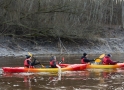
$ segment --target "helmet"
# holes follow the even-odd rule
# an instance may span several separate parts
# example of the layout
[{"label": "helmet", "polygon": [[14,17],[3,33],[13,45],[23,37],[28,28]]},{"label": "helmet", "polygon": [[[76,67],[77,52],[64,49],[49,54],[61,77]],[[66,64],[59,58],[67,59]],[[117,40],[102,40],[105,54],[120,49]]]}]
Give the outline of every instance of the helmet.
[{"label": "helmet", "polygon": [[26,55],[26,57],[27,59],[31,57],[30,55]]},{"label": "helmet", "polygon": [[108,57],[112,57],[112,55],[111,54],[107,54]]},{"label": "helmet", "polygon": [[87,54],[88,53],[83,53],[83,56],[86,56]]},{"label": "helmet", "polygon": [[54,57],[52,58],[56,60],[56,56],[52,56]]}]

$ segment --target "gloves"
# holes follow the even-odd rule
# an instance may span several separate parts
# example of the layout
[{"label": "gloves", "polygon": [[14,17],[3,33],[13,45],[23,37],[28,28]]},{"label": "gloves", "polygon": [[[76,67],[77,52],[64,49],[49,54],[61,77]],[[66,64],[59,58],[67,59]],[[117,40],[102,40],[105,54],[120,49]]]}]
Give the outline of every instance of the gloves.
[{"label": "gloves", "polygon": [[93,61],[95,61],[95,59],[90,60]]}]

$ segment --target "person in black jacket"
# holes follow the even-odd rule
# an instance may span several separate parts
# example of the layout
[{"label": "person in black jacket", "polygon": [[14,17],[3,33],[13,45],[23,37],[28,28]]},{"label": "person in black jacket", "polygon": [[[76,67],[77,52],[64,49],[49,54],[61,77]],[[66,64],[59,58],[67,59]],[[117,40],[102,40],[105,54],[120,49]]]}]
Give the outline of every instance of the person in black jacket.
[{"label": "person in black jacket", "polygon": [[87,53],[83,53],[83,56],[81,58],[81,64],[87,64],[87,63],[95,61],[94,59],[92,60],[90,60],[86,57],[88,56]]}]

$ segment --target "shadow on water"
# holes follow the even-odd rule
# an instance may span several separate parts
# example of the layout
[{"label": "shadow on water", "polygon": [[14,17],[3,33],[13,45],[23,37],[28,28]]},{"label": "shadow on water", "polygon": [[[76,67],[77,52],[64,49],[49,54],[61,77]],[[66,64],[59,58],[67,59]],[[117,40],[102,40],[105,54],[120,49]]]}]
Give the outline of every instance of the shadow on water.
[{"label": "shadow on water", "polygon": [[[71,71],[62,72],[61,75],[61,80],[58,80],[58,73],[19,73],[3,73],[1,69],[0,74],[0,89],[3,90],[123,90],[124,84],[124,70],[120,69],[90,69],[82,71]],[[1,68],[4,66],[12,66],[10,67],[19,66],[23,66],[23,62],[25,58],[26,57],[1,57],[0,62],[0,66]],[[80,63],[80,57],[82,56],[73,55],[75,56],[65,56],[65,63]],[[48,65],[50,57],[45,56],[41,57],[37,56],[35,57],[44,65]],[[123,56],[118,56],[118,60],[123,61]],[[92,55],[88,57],[90,58],[94,58],[99,56],[97,55]],[[58,60],[62,59],[60,58],[62,57],[57,57]]]}]

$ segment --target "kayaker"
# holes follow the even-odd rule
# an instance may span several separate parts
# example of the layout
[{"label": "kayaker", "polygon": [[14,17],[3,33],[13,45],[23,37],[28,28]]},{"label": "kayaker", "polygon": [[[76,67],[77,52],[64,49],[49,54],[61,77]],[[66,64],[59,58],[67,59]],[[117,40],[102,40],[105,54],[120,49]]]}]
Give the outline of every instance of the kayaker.
[{"label": "kayaker", "polygon": [[108,54],[103,58],[102,63],[104,65],[114,65],[118,63],[120,61],[114,61],[109,58],[113,56],[110,54]]},{"label": "kayaker", "polygon": [[83,56],[81,58],[81,64],[85,64],[95,61],[94,59],[92,60],[90,60],[86,57],[88,56],[87,53],[83,53]]},{"label": "kayaker", "polygon": [[57,65],[56,56],[52,56],[52,58],[50,60],[50,64],[51,68],[57,68],[56,63]]},{"label": "kayaker", "polygon": [[33,62],[32,63],[31,56],[30,55],[26,55],[26,59],[24,61],[24,67],[30,68],[28,67],[33,68],[34,68],[34,65],[36,65],[40,64],[40,62],[36,62],[36,60],[35,58]]}]

